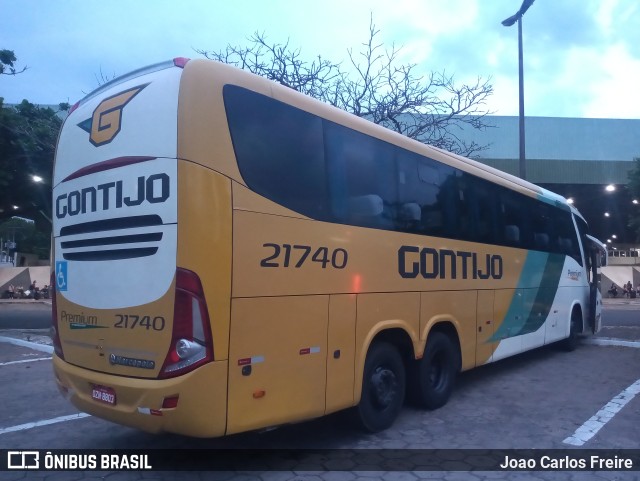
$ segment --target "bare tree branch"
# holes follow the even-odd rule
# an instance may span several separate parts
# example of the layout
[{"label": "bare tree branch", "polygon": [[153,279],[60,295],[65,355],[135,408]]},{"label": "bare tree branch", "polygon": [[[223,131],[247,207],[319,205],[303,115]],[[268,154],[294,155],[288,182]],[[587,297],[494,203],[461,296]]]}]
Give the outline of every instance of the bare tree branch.
[{"label": "bare tree branch", "polygon": [[492,127],[487,118],[486,100],[494,93],[489,79],[478,78],[472,85],[456,85],[453,76],[443,72],[432,72],[426,77],[419,75],[417,64],[399,64],[400,49],[393,45],[388,50],[378,40],[379,32],[371,17],[368,38],[357,53],[351,49],[347,49],[350,75],[339,65],[319,56],[309,63],[301,59],[301,51],[290,47],[288,39],[285,44],[269,43],[265,34],[256,32],[249,40],[249,47],[227,46],[225,50],[214,52],[203,50],[195,50],[208,58],[236,66],[262,76],[398,132],[409,137],[461,155],[472,156],[489,147],[466,142],[459,136],[466,125],[478,130]]}]

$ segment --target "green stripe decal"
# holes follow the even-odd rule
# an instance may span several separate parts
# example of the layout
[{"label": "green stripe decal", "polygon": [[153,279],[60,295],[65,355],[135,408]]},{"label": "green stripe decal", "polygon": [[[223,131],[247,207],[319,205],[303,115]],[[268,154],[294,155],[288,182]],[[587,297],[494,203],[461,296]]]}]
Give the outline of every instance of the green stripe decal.
[{"label": "green stripe decal", "polygon": [[70,323],[70,329],[97,329],[106,328],[109,326],[104,326],[88,324],[80,323]]},{"label": "green stripe decal", "polygon": [[523,327],[516,335],[519,335],[537,331],[545,322],[549,314],[551,307],[556,296],[565,260],[565,256],[561,254],[548,254],[540,285],[535,294],[533,303],[530,303],[528,312],[523,313],[528,317]]},{"label": "green stripe decal", "polygon": [[[503,339],[537,331],[546,321],[557,292],[565,260],[565,256],[561,254],[553,254],[536,251],[530,251],[527,256],[515,294],[503,321],[495,333],[487,342],[494,342]],[[545,265],[543,269],[539,269],[541,265]]]}]

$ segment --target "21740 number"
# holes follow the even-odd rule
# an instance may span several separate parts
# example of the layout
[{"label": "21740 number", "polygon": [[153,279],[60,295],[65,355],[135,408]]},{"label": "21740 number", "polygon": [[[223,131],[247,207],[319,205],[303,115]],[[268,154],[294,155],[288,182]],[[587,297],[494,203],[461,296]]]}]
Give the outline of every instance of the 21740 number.
[{"label": "21740 number", "polygon": [[133,329],[137,327],[140,328],[152,329],[158,331],[162,331],[165,327],[165,319],[161,316],[156,316],[152,318],[149,316],[127,315],[121,314],[116,314],[116,322],[114,325],[115,328]]},{"label": "21740 number", "polygon": [[314,251],[312,246],[268,243],[262,245],[273,252],[261,260],[260,265],[263,267],[289,267],[300,268],[310,258],[311,262],[320,263],[323,269],[330,267],[337,269],[342,269],[346,267],[348,260],[348,253],[345,249],[339,248],[331,250],[327,247],[319,247]]}]

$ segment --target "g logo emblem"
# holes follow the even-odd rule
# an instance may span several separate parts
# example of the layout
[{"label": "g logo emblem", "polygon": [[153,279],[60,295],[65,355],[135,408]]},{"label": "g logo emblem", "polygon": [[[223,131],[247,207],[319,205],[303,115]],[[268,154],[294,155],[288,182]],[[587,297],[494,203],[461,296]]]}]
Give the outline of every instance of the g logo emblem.
[{"label": "g logo emblem", "polygon": [[111,142],[121,130],[122,118],[123,109],[137,94],[145,88],[148,84],[132,88],[103,100],[94,110],[92,118],[82,122],[77,126],[90,133],[90,142],[97,147]]}]

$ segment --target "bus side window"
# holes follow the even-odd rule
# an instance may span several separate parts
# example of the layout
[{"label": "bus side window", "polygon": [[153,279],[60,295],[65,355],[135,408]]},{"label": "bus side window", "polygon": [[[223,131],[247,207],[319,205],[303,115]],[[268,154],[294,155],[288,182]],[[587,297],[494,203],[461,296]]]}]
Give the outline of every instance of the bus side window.
[{"label": "bus side window", "polygon": [[437,198],[439,203],[442,207],[443,229],[444,236],[450,238],[460,238],[459,219],[459,213],[458,206],[461,201],[456,169],[446,166],[439,166],[440,188]]},{"label": "bus side window", "polygon": [[518,203],[517,195],[513,192],[504,190],[501,194],[500,199],[501,201],[500,206],[503,223],[502,225],[501,242],[504,245],[514,247],[523,247],[522,225],[523,221],[520,203]]},{"label": "bus side window", "polygon": [[588,228],[586,222],[582,219],[575,216],[573,217],[578,229],[579,237],[584,255],[584,259],[586,263],[587,271],[589,277],[591,274],[591,256],[589,250],[589,246],[590,244],[587,238]]},{"label": "bus side window", "polygon": [[443,223],[442,207],[438,202],[439,184],[439,175],[437,167],[433,161],[408,151],[397,150],[399,194],[398,200],[400,208],[398,230],[433,235],[442,235]]},{"label": "bus side window", "polygon": [[240,173],[250,189],[259,194],[292,210],[316,219],[330,220],[329,203],[327,190],[321,118],[261,94],[233,85],[224,85],[223,94],[229,127]]},{"label": "bus side window", "polygon": [[557,211],[557,232],[558,236],[557,241],[557,248],[558,252],[571,257],[577,261],[582,267],[583,263],[577,236],[573,223],[572,214],[569,212],[558,209],[554,209]]},{"label": "bus side window", "polygon": [[548,204],[540,203],[536,206],[532,206],[531,211],[531,220],[530,220],[533,232],[533,244],[532,249],[545,252],[552,251],[551,240],[555,238],[555,224],[553,214],[554,208]]},{"label": "bus side window", "polygon": [[394,150],[391,145],[340,125],[325,120],[324,124],[325,140],[325,147],[329,177],[329,187],[335,218],[340,222],[361,226],[395,230],[397,218],[397,174],[394,156]]},{"label": "bus side window", "polygon": [[481,179],[476,178],[472,181],[469,195],[469,199],[472,216],[473,235],[472,239],[478,241],[486,243],[495,243],[498,237],[496,230],[498,224],[497,219],[495,192],[494,187],[489,183]]}]

